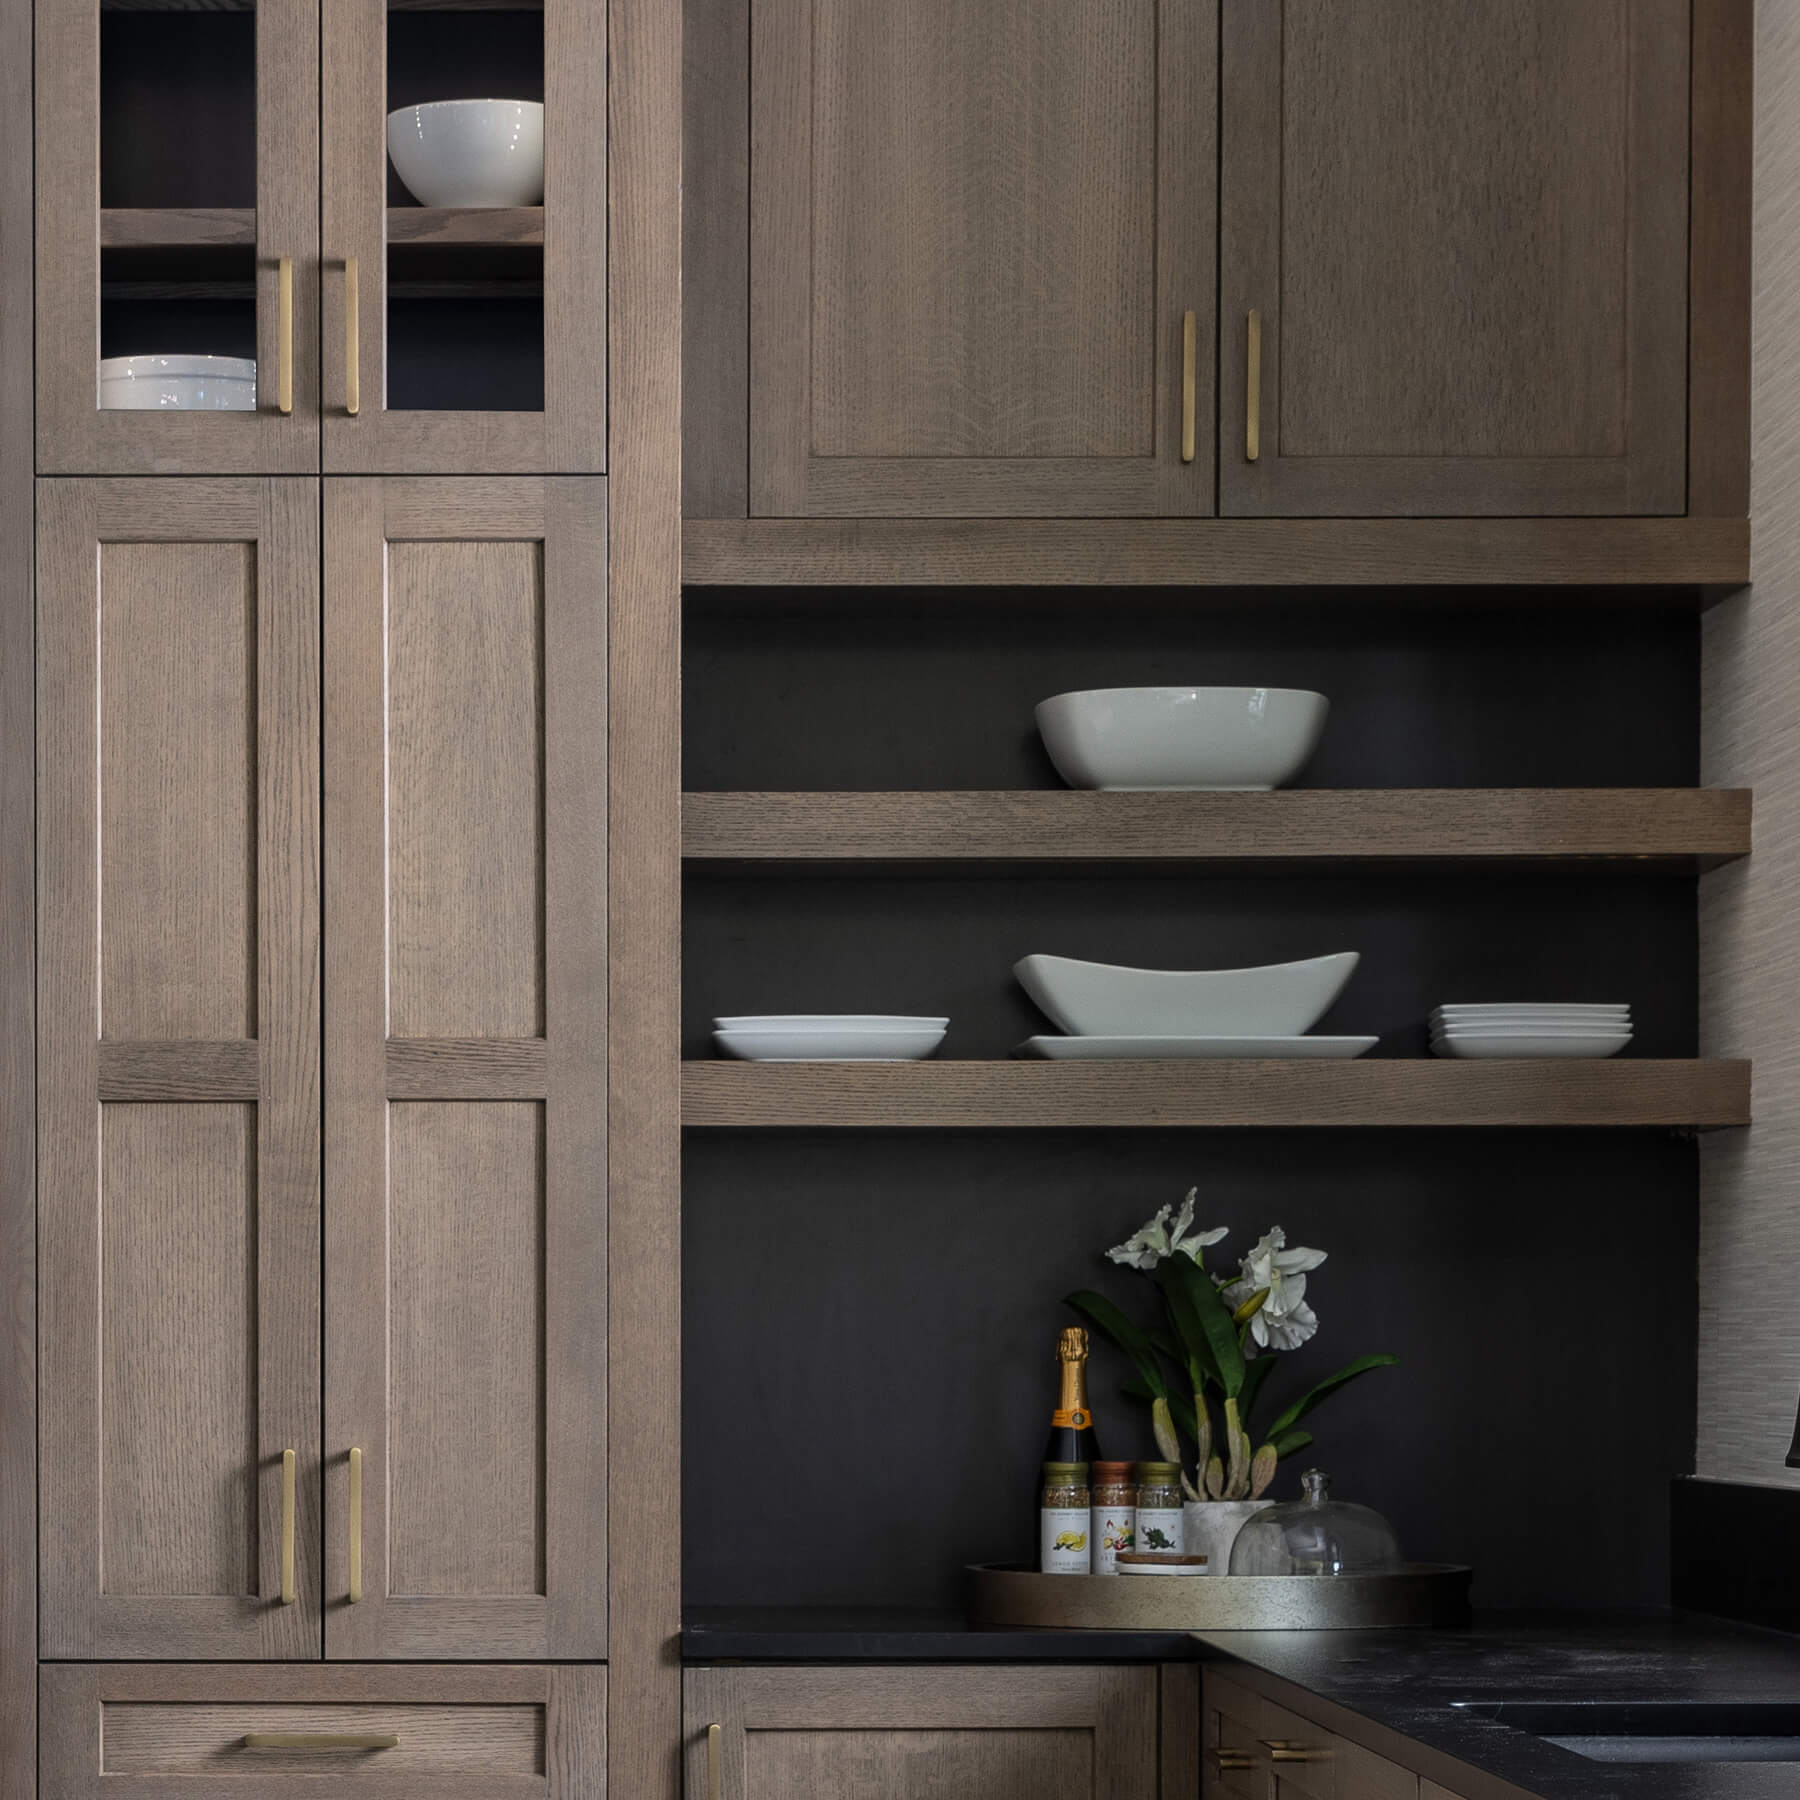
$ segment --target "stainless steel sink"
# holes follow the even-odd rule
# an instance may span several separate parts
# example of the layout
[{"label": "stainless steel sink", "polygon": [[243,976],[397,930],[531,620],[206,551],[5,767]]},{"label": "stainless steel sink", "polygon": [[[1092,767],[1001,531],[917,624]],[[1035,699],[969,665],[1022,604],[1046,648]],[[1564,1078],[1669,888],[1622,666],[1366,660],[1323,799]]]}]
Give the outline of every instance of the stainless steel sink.
[{"label": "stainless steel sink", "polygon": [[1800,1703],[1776,1700],[1736,1702],[1564,1702],[1456,1702],[1457,1709],[1479,1715],[1595,1761],[1618,1763],[1702,1764],[1736,1762],[1800,1763]]}]

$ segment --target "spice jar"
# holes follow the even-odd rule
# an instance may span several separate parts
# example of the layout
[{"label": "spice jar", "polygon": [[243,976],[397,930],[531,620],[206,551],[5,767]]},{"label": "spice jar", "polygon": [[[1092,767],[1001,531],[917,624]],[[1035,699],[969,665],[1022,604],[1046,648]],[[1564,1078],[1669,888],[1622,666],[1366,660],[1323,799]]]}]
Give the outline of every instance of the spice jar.
[{"label": "spice jar", "polygon": [[1044,1464],[1040,1517],[1040,1571],[1045,1574],[1088,1574],[1090,1570],[1090,1499],[1087,1464],[1048,1462]]},{"label": "spice jar", "polygon": [[1121,1550],[1132,1550],[1135,1545],[1135,1517],[1137,1490],[1132,1480],[1133,1465],[1128,1462],[1097,1462],[1092,1465],[1090,1516],[1091,1573],[1110,1575],[1117,1574],[1116,1554]]},{"label": "spice jar", "polygon": [[1180,1553],[1185,1551],[1183,1502],[1179,1464],[1168,1462],[1141,1462],[1135,1468],[1138,1486],[1135,1523],[1136,1548],[1139,1552]]}]

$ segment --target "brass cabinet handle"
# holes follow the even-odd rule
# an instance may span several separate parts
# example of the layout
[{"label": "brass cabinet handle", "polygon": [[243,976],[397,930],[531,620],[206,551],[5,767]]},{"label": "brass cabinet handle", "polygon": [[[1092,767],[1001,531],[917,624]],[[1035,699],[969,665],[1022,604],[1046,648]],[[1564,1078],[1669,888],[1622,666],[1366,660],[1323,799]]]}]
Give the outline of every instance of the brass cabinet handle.
[{"label": "brass cabinet handle", "polygon": [[1328,1762],[1333,1759],[1330,1748],[1310,1746],[1289,1740],[1261,1740],[1272,1761],[1278,1763],[1309,1763]]},{"label": "brass cabinet handle", "polygon": [[354,1446],[349,1452],[348,1491],[348,1602],[353,1605],[361,1601],[363,1589],[362,1554],[362,1451]]},{"label": "brass cabinet handle", "polygon": [[707,1800],[721,1800],[721,1726],[717,1723],[710,1723],[707,1729]]},{"label": "brass cabinet handle", "polygon": [[1182,427],[1181,460],[1184,464],[1193,462],[1196,454],[1196,389],[1197,323],[1195,311],[1190,310],[1184,313],[1182,347]]},{"label": "brass cabinet handle", "polygon": [[1260,451],[1261,324],[1259,310],[1251,309],[1247,318],[1246,413],[1246,460],[1253,463],[1258,460]]},{"label": "brass cabinet handle", "polygon": [[1234,1747],[1218,1747],[1213,1752],[1216,1770],[1220,1773],[1246,1771],[1256,1767],[1256,1758],[1251,1752]]},{"label": "brass cabinet handle", "polygon": [[360,332],[359,273],[357,256],[348,256],[345,263],[345,349],[346,415],[353,417],[358,416],[360,409]]},{"label": "brass cabinet handle", "polygon": [[279,345],[277,406],[280,415],[291,416],[293,409],[293,293],[292,258],[283,254],[278,260],[278,333]]},{"label": "brass cabinet handle", "polygon": [[296,1453],[292,1448],[283,1451],[281,1483],[281,1540],[280,1544],[281,1574],[280,1600],[284,1606],[295,1603],[295,1523],[294,1519],[295,1497]]},{"label": "brass cabinet handle", "polygon": [[399,1744],[398,1735],[382,1733],[335,1733],[322,1732],[264,1732],[247,1734],[241,1741],[244,1748],[257,1749],[340,1750],[346,1749],[377,1750],[396,1748]]}]

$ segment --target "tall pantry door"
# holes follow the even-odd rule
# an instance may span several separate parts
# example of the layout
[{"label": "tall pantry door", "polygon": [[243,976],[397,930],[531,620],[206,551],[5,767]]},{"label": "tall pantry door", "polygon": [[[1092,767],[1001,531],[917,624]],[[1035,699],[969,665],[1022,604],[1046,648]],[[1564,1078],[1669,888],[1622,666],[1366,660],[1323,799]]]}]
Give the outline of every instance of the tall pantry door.
[{"label": "tall pantry door", "polygon": [[595,479],[332,479],[325,482],[326,1092],[326,1654],[333,1658],[599,1658],[605,1655],[605,741],[605,486]]},{"label": "tall pantry door", "polygon": [[38,485],[38,651],[41,1653],[48,1658],[315,1659],[321,1654],[319,1547],[319,553],[316,479],[48,480]]}]

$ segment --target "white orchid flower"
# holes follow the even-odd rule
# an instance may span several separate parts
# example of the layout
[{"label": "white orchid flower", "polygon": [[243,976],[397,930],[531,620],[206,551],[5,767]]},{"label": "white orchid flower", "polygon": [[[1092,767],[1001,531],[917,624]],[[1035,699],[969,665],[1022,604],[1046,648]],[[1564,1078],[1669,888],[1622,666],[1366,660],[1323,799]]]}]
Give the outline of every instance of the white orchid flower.
[{"label": "white orchid flower", "polygon": [[1239,1278],[1224,1289],[1224,1301],[1234,1309],[1265,1288],[1269,1296],[1250,1322],[1250,1335],[1260,1349],[1292,1350],[1310,1339],[1318,1329],[1317,1316],[1305,1302],[1306,1274],[1322,1264],[1328,1253],[1305,1247],[1286,1248],[1285,1232],[1279,1226],[1270,1230],[1241,1260]]},{"label": "white orchid flower", "polygon": [[1151,1272],[1163,1260],[1178,1253],[1187,1255],[1199,1263],[1202,1250],[1228,1236],[1228,1227],[1191,1232],[1196,1205],[1197,1189],[1190,1189],[1179,1210],[1167,1204],[1149,1221],[1123,1243],[1108,1250],[1106,1256],[1117,1264]]}]

